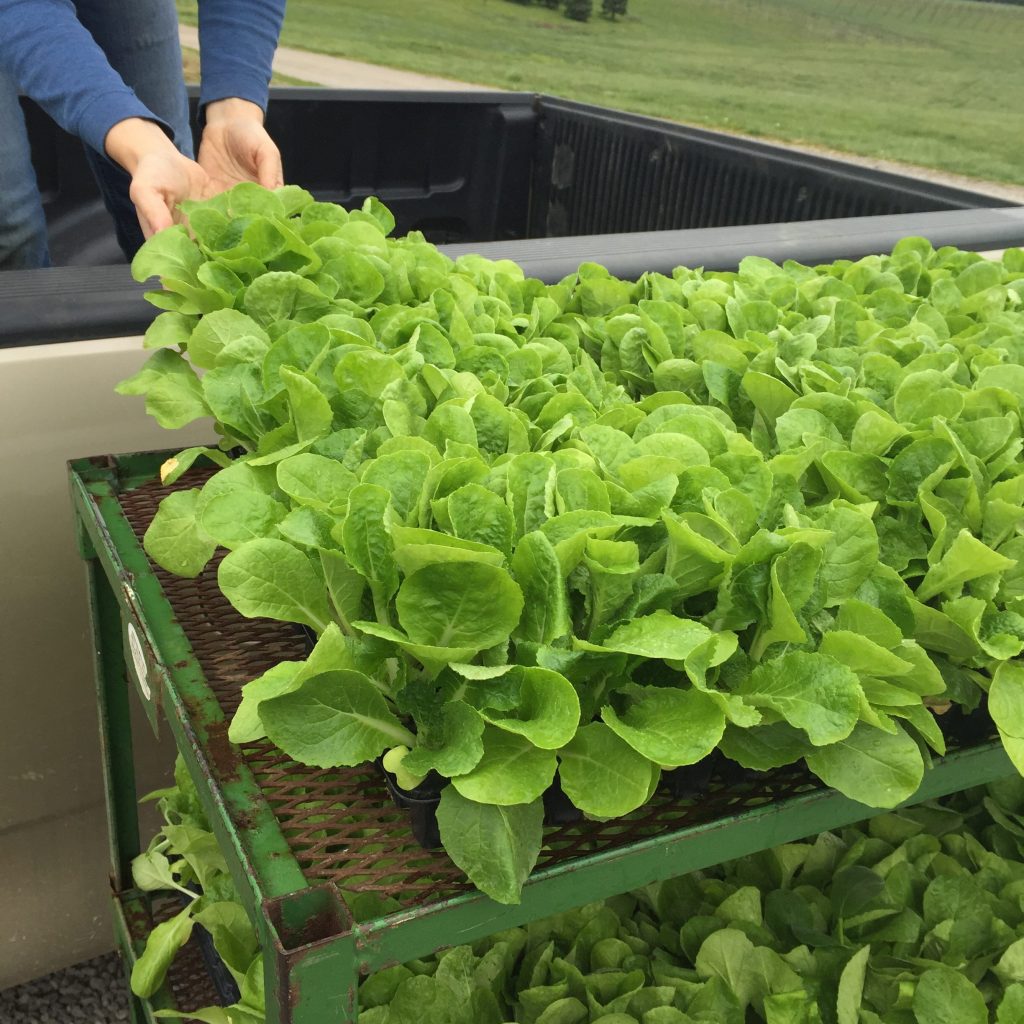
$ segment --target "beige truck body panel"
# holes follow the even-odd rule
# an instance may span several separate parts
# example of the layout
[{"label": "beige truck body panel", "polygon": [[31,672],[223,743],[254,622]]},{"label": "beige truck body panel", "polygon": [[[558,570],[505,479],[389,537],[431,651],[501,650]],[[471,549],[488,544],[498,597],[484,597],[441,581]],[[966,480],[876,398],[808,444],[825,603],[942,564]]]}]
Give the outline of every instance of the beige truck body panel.
[{"label": "beige truck body panel", "polygon": [[[0,990],[114,948],[108,901],[107,828],[97,724],[91,640],[84,567],[76,548],[65,461],[80,456],[172,447],[207,441],[212,434],[209,424],[195,424],[183,431],[165,432],[145,415],[142,398],[115,395],[114,384],[136,371],[145,358],[140,337],[0,349],[0,693]],[[156,788],[168,774],[175,753],[167,737],[157,742],[137,705],[136,754],[141,787]]]}]

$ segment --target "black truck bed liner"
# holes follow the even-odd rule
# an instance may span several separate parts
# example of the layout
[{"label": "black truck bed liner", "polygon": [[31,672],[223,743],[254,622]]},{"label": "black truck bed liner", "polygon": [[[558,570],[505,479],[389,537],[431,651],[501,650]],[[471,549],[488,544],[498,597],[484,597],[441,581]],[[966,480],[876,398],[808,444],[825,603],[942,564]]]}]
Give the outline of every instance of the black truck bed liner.
[{"label": "black truck bed liner", "polygon": [[[557,280],[587,259],[602,263],[621,277],[683,264],[728,268],[748,253],[813,262],[882,251],[907,234],[924,234],[937,244],[996,249],[1024,240],[1020,209],[1000,198],[799,152],[781,146],[543,95],[498,92],[458,93],[352,91],[284,88],[272,90],[267,125],[282,151],[287,180],[308,188],[322,199],[351,205],[375,194],[393,210],[399,233],[417,229],[455,254],[472,251],[517,259],[532,275]],[[25,102],[34,157],[47,215],[55,269],[0,274],[0,346],[130,334],[144,329],[154,314],[127,273],[79,143],[59,130],[37,107]]]}]

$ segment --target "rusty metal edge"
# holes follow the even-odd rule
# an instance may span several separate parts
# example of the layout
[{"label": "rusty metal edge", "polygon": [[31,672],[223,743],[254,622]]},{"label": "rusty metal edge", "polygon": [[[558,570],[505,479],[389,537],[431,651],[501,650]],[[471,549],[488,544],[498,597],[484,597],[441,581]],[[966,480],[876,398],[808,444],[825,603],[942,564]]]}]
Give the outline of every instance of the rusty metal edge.
[{"label": "rusty metal edge", "polygon": [[282,896],[309,887],[241,753],[227,741],[227,722],[185,636],[176,622],[158,581],[123,514],[109,479],[90,480],[88,460],[73,464],[76,505],[126,619],[136,625],[149,667],[163,691],[163,712],[198,789],[211,823],[229,849],[233,878],[255,921],[264,899]]},{"label": "rusty metal edge", "polygon": [[303,892],[264,902],[264,911],[272,932],[272,945],[264,947],[265,965],[272,959],[274,972],[279,977],[289,979],[289,985],[278,989],[275,1013],[278,1020],[295,1024],[340,1024],[358,1019],[359,970],[350,912],[333,884],[323,883]]}]

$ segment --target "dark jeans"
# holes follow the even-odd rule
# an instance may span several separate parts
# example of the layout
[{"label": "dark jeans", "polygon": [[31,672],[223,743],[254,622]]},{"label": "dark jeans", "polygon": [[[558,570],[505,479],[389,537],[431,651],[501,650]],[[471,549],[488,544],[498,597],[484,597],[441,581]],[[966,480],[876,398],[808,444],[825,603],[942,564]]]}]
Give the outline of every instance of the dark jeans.
[{"label": "dark jeans", "polygon": [[[174,0],[76,0],[79,19],[101,47],[113,67],[150,110],[173,129],[175,145],[184,155],[193,156]],[[29,150],[27,132],[14,83],[0,73],[0,270],[37,268],[49,265],[45,220]],[[105,156],[86,146],[86,154],[105,203],[115,223],[118,241],[128,260],[144,240],[129,195],[130,176]]]}]

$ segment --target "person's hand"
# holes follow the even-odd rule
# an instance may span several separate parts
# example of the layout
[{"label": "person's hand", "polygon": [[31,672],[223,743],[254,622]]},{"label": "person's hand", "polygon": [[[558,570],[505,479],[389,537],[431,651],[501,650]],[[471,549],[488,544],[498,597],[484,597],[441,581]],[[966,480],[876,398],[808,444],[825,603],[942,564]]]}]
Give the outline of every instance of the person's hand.
[{"label": "person's hand", "polygon": [[156,123],[138,118],[127,118],[111,128],[104,141],[107,154],[131,175],[129,195],[135,207],[143,233],[146,238],[180,220],[179,203],[189,199],[203,199],[212,193],[209,177],[199,164],[179,153],[169,138]]},{"label": "person's hand", "polygon": [[284,184],[280,153],[263,126],[264,113],[258,105],[236,97],[208,103],[205,112],[205,126],[198,154],[198,163],[208,176],[211,194],[222,192],[243,181],[255,182],[267,188],[277,188]]},{"label": "person's hand", "polygon": [[209,104],[206,109],[206,122],[197,162],[183,156],[158,124],[141,118],[127,118],[110,128],[104,143],[107,155],[126,170],[132,178],[129,194],[146,238],[183,219],[178,206],[185,200],[201,200],[228,189],[242,181],[253,181],[271,189],[284,184],[280,153],[263,126],[263,111],[257,104],[232,97]]}]

